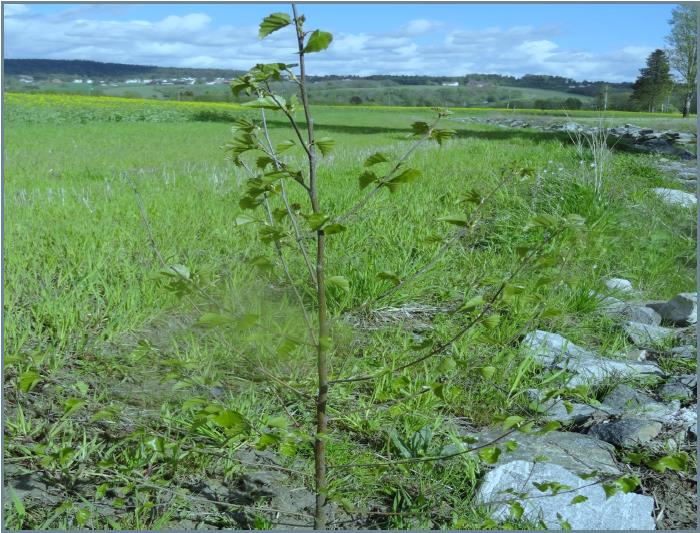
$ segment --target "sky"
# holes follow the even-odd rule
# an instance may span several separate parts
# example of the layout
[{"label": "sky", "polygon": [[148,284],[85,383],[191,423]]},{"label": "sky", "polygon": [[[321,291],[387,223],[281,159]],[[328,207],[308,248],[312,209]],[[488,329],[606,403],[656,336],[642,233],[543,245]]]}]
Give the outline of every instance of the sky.
[{"label": "sky", "polygon": [[[432,3],[394,4],[299,4],[300,12],[306,14],[306,28],[330,31],[334,36],[331,46],[323,53],[308,55],[308,72],[314,75],[338,74],[342,75],[405,74],[459,76],[471,73],[493,73],[507,75],[542,74],[559,75],[579,80],[634,81],[652,50],[664,47],[673,4],[436,4]],[[256,30],[263,17],[272,12],[290,12],[289,4],[217,4],[195,3],[122,4],[71,4],[3,3],[4,58],[76,59],[162,66],[218,68],[246,70],[260,62],[294,62],[295,40],[290,26],[260,41]]]}]

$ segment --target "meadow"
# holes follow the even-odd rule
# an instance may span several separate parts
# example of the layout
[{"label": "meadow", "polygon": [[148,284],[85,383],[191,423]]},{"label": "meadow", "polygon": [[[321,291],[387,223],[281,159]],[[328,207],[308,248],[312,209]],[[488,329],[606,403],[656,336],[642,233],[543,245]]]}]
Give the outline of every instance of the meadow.
[{"label": "meadow", "polygon": [[[5,472],[23,480],[4,503],[7,529],[57,529],[262,528],[309,523],[299,510],[275,511],[262,501],[231,489],[263,459],[302,491],[312,487],[313,453],[306,429],[313,423],[313,403],[303,392],[313,390],[315,360],[311,349],[299,340],[302,321],[292,293],[270,246],[263,246],[253,224],[237,225],[246,176],[225,158],[234,117],[256,118],[254,112],[235,104],[156,101],[85,96],[5,94],[4,246]],[[536,246],[543,237],[530,223],[535,217],[582,217],[585,229],[546,249],[549,262],[513,278],[514,292],[498,311],[499,322],[474,328],[452,345],[449,362],[431,359],[389,378],[332,387],[329,464],[375,463],[406,454],[435,453],[455,445],[454,420],[479,428],[505,416],[534,417],[526,391],[552,382],[557,376],[540,368],[516,346],[523,333],[536,329],[555,331],[576,343],[613,357],[630,346],[625,334],[608,318],[597,313],[591,291],[600,291],[606,277],[626,278],[652,300],[695,290],[696,225],[687,210],[667,207],[648,189],[674,186],[673,180],[655,168],[656,156],[614,152],[604,183],[604,194],[596,196],[584,178],[592,159],[581,160],[565,134],[500,129],[463,120],[473,117],[504,115],[562,121],[558,113],[457,108],[445,122],[457,135],[442,145],[421,145],[409,160],[424,175],[410,186],[378,195],[346,231],[332,236],[328,246],[328,275],[345,277],[348,285],[329,288],[334,348],[330,372],[337,378],[400,366],[417,355],[425,338],[448,339],[464,319],[448,310],[511,274],[524,246]],[[345,527],[468,529],[500,527],[473,500],[483,467],[477,455],[463,454],[451,460],[369,468],[330,468],[331,498]],[[432,117],[429,108],[314,106],[317,135],[335,138],[334,150],[320,161],[320,198],[330,213],[342,213],[363,195],[357,183],[366,157],[378,150],[400,155],[410,146],[410,123]],[[507,177],[485,208],[478,227],[440,258],[429,272],[384,297],[394,278],[403,279],[430,260],[455,227],[443,219],[463,210],[469,191],[486,194]],[[690,130],[695,122],[652,114],[613,112],[604,117],[613,123]],[[246,328],[205,328],[200,317],[218,307],[253,318]],[[187,293],[163,267],[158,256],[197,282],[199,292]],[[270,112],[268,123],[275,143],[291,137],[283,119]],[[694,373],[695,362],[661,361],[668,368]],[[290,258],[293,277],[303,280],[303,262]],[[594,112],[571,111],[575,121],[598,120]],[[538,526],[515,519],[505,525],[519,530]],[[585,391],[597,399],[612,383]],[[393,310],[419,309],[394,320]],[[290,187],[290,202],[300,201],[302,194]]]}]

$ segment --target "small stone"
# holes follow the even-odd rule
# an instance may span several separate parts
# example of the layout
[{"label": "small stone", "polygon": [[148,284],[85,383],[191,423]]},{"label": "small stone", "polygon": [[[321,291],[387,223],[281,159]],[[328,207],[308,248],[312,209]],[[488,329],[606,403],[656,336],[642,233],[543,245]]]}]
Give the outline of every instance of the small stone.
[{"label": "small stone", "polygon": [[639,347],[652,347],[674,339],[678,333],[673,329],[630,321],[624,323],[624,329],[632,342]]},{"label": "small stone", "polygon": [[605,281],[605,285],[609,290],[618,291],[624,293],[633,293],[633,288],[632,283],[628,280],[620,278],[611,278]]},{"label": "small stone", "polygon": [[697,323],[697,292],[693,293],[683,293],[679,294],[660,307],[659,313],[663,321],[678,325],[688,325]]},{"label": "small stone", "polygon": [[631,448],[641,444],[648,443],[660,433],[662,426],[660,422],[639,418],[624,418],[619,420],[610,422],[604,422],[591,427],[588,434],[599,439],[619,447],[626,448]]},{"label": "small stone", "polygon": [[611,304],[603,308],[603,312],[609,317],[627,321],[631,321],[649,325],[657,326],[661,324],[662,318],[660,314],[648,306],[637,305],[621,302],[618,304]]},{"label": "small stone", "polygon": [[[535,521],[541,518],[548,529],[562,530],[564,521],[574,530],[655,530],[655,522],[653,518],[654,499],[643,495],[619,492],[610,497],[606,496],[601,484],[582,479],[570,471],[556,464],[521,461],[513,461],[496,468],[487,473],[477,495],[478,501],[490,507],[492,518],[501,521],[507,519],[510,512],[510,506],[503,502],[514,498],[513,492],[527,494],[519,501],[524,510],[524,518]],[[571,487],[567,492],[554,495],[550,492],[545,495],[535,484],[555,482]],[[576,496],[582,496],[586,499],[580,503],[572,504],[571,500]]]},{"label": "small stone", "polygon": [[694,207],[697,203],[696,195],[691,193],[674,189],[660,188],[655,188],[651,190],[667,204],[673,206],[678,206],[686,208]]}]

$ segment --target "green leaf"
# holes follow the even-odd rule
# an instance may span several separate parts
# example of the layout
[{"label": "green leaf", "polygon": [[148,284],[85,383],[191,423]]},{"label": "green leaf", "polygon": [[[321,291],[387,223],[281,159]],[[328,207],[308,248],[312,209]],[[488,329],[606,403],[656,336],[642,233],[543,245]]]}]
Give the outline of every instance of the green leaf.
[{"label": "green leaf", "polygon": [[91,516],[91,512],[87,508],[83,507],[77,509],[75,513],[75,519],[78,525],[82,527],[87,523]]},{"label": "green leaf", "polygon": [[256,109],[260,109],[277,110],[285,106],[285,101],[283,97],[277,96],[274,98],[270,96],[266,96],[241,104],[242,106]]},{"label": "green leaf", "polygon": [[561,427],[561,423],[557,421],[550,421],[537,431],[537,435],[542,435],[552,431],[554,431],[560,428]]},{"label": "green leaf", "polygon": [[342,276],[331,276],[326,279],[326,283],[327,287],[336,287],[346,292],[350,292],[350,288],[348,280]]},{"label": "green leaf", "polygon": [[686,471],[688,467],[688,455],[684,452],[678,452],[648,462],[647,465],[652,469],[659,472],[665,472],[666,469],[682,472]]},{"label": "green leaf", "polygon": [[230,315],[221,314],[221,313],[208,312],[202,315],[193,326],[197,327],[206,328],[211,328],[229,325],[232,325],[234,322],[234,318]]},{"label": "green leaf", "polygon": [[335,144],[335,140],[328,137],[325,137],[320,139],[315,140],[315,144],[319,149],[324,157],[330,152]]},{"label": "green leaf", "polygon": [[67,416],[86,405],[86,401],[76,398],[70,398],[65,401],[64,406],[64,416]]},{"label": "green leaf", "polygon": [[399,284],[400,282],[400,277],[395,274],[391,272],[386,271],[382,271],[377,274],[377,277],[382,280],[389,281],[395,285]]},{"label": "green leaf", "polygon": [[342,232],[346,230],[346,226],[343,225],[339,223],[333,223],[335,224],[331,224],[324,227],[324,234],[326,235],[330,235]]},{"label": "green leaf", "polygon": [[166,276],[173,277],[179,279],[183,278],[189,280],[191,274],[189,269],[184,265],[179,264],[175,264],[164,268],[160,270],[160,274]]},{"label": "green leaf", "polygon": [[503,430],[507,430],[521,423],[524,419],[523,417],[515,415],[513,415],[506,418],[503,424]]},{"label": "green leaf", "polygon": [[641,482],[638,477],[629,475],[630,476],[624,476],[616,480],[616,483],[624,493],[628,493],[634,490],[639,486]]},{"label": "green leaf", "polygon": [[587,497],[583,495],[577,495],[570,501],[570,505],[573,505],[584,502],[588,500],[588,497]]},{"label": "green leaf", "polygon": [[383,152],[376,152],[370,156],[365,160],[364,165],[365,167],[369,167],[380,163],[387,162],[390,160],[388,155]]},{"label": "green leaf", "polygon": [[283,416],[272,417],[268,418],[267,423],[268,426],[274,428],[285,429],[289,426],[289,422],[287,418]]},{"label": "green leaf", "polygon": [[277,153],[281,153],[289,149],[293,148],[296,144],[295,142],[291,140],[286,140],[288,141],[283,141],[276,145],[276,151]]},{"label": "green leaf", "polygon": [[261,435],[256,444],[256,448],[259,450],[264,450],[271,446],[276,445],[281,442],[282,438],[278,435],[273,433],[265,433]]},{"label": "green leaf", "polygon": [[456,363],[453,358],[449,357],[443,357],[438,367],[438,372],[443,373],[447,373],[451,371],[457,367]]},{"label": "green leaf", "polygon": [[507,451],[511,452],[515,451],[518,447],[518,442],[514,440],[510,440],[505,443],[505,444]]},{"label": "green leaf", "polygon": [[488,464],[494,464],[498,461],[501,451],[499,447],[489,447],[491,448],[486,448],[479,450],[478,454],[481,459]]},{"label": "green leaf", "polygon": [[40,376],[37,372],[29,370],[20,374],[18,381],[18,387],[21,392],[28,392],[32,390],[40,381]]},{"label": "green leaf", "polygon": [[434,129],[431,133],[431,137],[437,141],[440,146],[445,142],[451,138],[456,135],[456,131],[451,129]]},{"label": "green leaf", "polygon": [[249,424],[243,415],[236,411],[226,409],[211,417],[211,420],[223,428],[238,433],[242,433],[248,429]]},{"label": "green leaf", "polygon": [[469,223],[469,219],[466,215],[460,214],[455,214],[437,218],[437,221],[444,222],[448,222],[448,223],[463,227],[467,226]]},{"label": "green leaf", "polygon": [[303,53],[312,53],[319,52],[325,50],[329,46],[333,39],[333,37],[331,33],[319,30],[315,30],[311,35],[308,40],[306,45],[303,50]]},{"label": "green leaf", "polygon": [[252,223],[257,223],[261,222],[261,221],[251,216],[244,214],[242,214],[237,216],[235,220],[235,224],[237,227]]},{"label": "green leaf", "polygon": [[427,123],[422,121],[417,121],[419,122],[414,122],[411,126],[411,128],[413,135],[424,135],[430,131],[430,127]]},{"label": "green leaf", "polygon": [[492,366],[485,366],[487,367],[483,367],[479,370],[482,376],[487,379],[491,379],[495,373],[496,369]]},{"label": "green leaf", "polygon": [[618,490],[616,486],[612,484],[603,483],[602,486],[605,493],[606,499],[611,497],[615,495],[618,491]]},{"label": "green leaf", "polygon": [[487,328],[491,330],[495,329],[498,325],[500,322],[500,315],[496,314],[492,314],[482,319],[482,321]]},{"label": "green leaf", "polygon": [[360,175],[359,180],[359,184],[361,189],[365,188],[373,182],[377,181],[377,177],[375,173],[371,171],[366,171]]},{"label": "green leaf", "polygon": [[521,518],[522,517],[524,513],[524,509],[520,502],[517,502],[517,501],[510,504],[510,514],[512,518],[517,520]]},{"label": "green leaf", "polygon": [[311,229],[315,231],[322,227],[330,218],[328,215],[321,213],[314,213],[306,217]]},{"label": "green leaf", "polygon": [[165,442],[163,436],[153,436],[144,442],[145,446],[150,449],[154,451],[162,453],[165,449]]},{"label": "green leaf", "polygon": [[461,311],[470,311],[484,304],[485,302],[482,296],[478,295],[470,299],[462,305],[459,309]]},{"label": "green leaf", "polygon": [[417,169],[408,168],[384,184],[387,186],[392,193],[396,191],[398,187],[398,185],[415,181],[417,179],[421,176],[421,171]]},{"label": "green leaf", "polygon": [[291,20],[288,14],[279,12],[271,14],[264,18],[259,27],[259,38],[261,39],[272,33],[285,27],[291,23]]}]

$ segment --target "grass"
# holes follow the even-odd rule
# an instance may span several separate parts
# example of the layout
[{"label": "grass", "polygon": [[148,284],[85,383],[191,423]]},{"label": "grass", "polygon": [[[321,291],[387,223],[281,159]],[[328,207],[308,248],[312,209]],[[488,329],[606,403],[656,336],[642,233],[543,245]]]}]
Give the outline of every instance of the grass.
[{"label": "grass", "polygon": [[[6,528],[90,528],[149,529],[201,524],[211,527],[236,527],[236,506],[200,502],[197,485],[232,484],[255,465],[241,464],[241,453],[252,448],[277,451],[290,484],[310,488],[313,453],[305,429],[312,423],[311,404],[272,376],[299,390],[310,390],[315,360],[302,343],[300,312],[280,271],[259,269],[261,256],[275,263],[274,250],[262,245],[254,225],[234,227],[245,177],[226,162],[221,147],[231,136],[227,117],[249,112],[230,104],[165,103],[94,97],[6,95],[4,321],[6,422],[5,459],[16,475],[26,471],[36,487],[7,502]],[[534,169],[533,177],[512,181],[492,200],[477,231],[449,251],[431,272],[377,303],[380,308],[415,303],[440,307],[489,289],[517,263],[519,246],[537,243],[542,234],[525,228],[534,215],[581,215],[587,230],[576,240],[549,249],[552,263],[537,274],[528,271],[514,281],[524,288],[497,309],[501,319],[497,328],[477,327],[451,347],[454,365],[429,360],[393,377],[332,388],[330,465],[380,461],[399,453],[391,435],[407,442],[427,426],[433,432],[426,449],[439,450],[453,441],[452,419],[465,416],[476,427],[490,423],[496,415],[529,414],[525,390],[547,380],[550,375],[526,361],[514,342],[530,328],[556,331],[576,343],[611,356],[628,345],[620,328],[594,312],[589,290],[601,290],[605,277],[625,277],[652,299],[668,298],[695,287],[695,232],[692,216],[686,210],[665,208],[647,189],[674,185],[654,168],[652,156],[614,154],[601,201],[576,177],[580,160],[563,137],[524,130],[511,131],[454,121],[455,140],[417,150],[410,163],[424,172],[419,182],[377,200],[345,231],[330,238],[327,271],[348,279],[349,291],[333,288],[330,295],[334,326],[333,376],[347,376],[400,365],[419,353],[420,337],[447,339],[465,319],[458,314],[438,313],[429,332],[412,332],[410,321],[378,330],[354,329],[347,311],[379,296],[391,285],[376,274],[389,271],[402,278],[430,259],[451,226],[437,219],[464,209],[461,197],[474,187],[483,194],[498,182],[502,168],[513,163]],[[364,523],[381,527],[496,528],[472,501],[483,466],[470,454],[451,461],[382,469],[330,468],[331,498],[348,513],[361,509]],[[337,214],[361,197],[357,181],[366,156],[379,149],[398,154],[406,150],[410,122],[430,117],[430,110],[417,108],[317,107],[315,117],[319,136],[333,136],[337,148],[320,164],[321,203]],[[134,182],[166,263],[185,265],[207,295],[175,295],[151,250],[132,187]],[[256,327],[204,329],[194,324],[205,312],[220,309],[260,316]],[[248,508],[246,523],[263,528],[271,514]],[[277,142],[291,135],[278,117],[271,116],[272,135]],[[303,263],[291,260],[292,275],[303,280]],[[456,119],[482,111],[456,110]],[[479,371],[487,366],[499,369],[491,377]],[[285,516],[287,522],[304,521],[302,516]],[[292,203],[302,197],[290,188]]]}]

